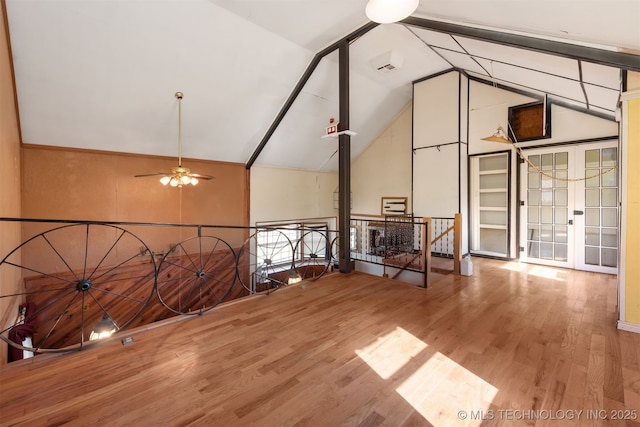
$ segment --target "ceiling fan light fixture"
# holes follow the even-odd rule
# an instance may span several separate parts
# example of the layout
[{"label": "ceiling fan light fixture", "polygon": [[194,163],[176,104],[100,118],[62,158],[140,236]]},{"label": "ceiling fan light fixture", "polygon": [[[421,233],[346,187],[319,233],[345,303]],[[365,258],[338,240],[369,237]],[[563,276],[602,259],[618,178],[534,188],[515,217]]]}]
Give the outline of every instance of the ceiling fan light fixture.
[{"label": "ceiling fan light fixture", "polygon": [[419,4],[419,0],[369,0],[366,6],[365,11],[366,15],[371,21],[383,24],[388,23],[392,23],[400,21],[411,15],[417,8]]},{"label": "ceiling fan light fixture", "polygon": [[171,168],[169,173],[154,173],[138,175],[134,177],[142,177],[163,175],[162,176],[159,181],[163,186],[180,187],[190,185],[194,186],[199,183],[199,179],[210,180],[214,178],[212,176],[194,173],[193,175],[190,170],[191,169],[182,166],[182,128],[181,119],[182,115],[181,108],[181,103],[183,96],[183,92],[176,92],[175,95],[178,101],[178,166]]}]

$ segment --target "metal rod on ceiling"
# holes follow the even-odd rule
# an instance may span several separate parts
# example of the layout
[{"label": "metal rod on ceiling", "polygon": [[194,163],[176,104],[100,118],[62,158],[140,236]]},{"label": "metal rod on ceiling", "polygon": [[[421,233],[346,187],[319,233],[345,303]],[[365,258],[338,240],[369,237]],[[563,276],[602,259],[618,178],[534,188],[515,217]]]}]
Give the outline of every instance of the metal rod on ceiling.
[{"label": "metal rod on ceiling", "polygon": [[178,167],[182,167],[182,145],[181,132],[182,134],[181,127],[181,102],[183,97],[183,93],[177,91],[175,95],[178,100]]},{"label": "metal rod on ceiling", "polygon": [[576,59],[580,59],[599,64],[620,68],[640,71],[640,56],[622,52],[608,50],[528,36],[444,22],[410,16],[400,22],[404,24],[444,33],[462,36],[488,42],[526,49]]}]

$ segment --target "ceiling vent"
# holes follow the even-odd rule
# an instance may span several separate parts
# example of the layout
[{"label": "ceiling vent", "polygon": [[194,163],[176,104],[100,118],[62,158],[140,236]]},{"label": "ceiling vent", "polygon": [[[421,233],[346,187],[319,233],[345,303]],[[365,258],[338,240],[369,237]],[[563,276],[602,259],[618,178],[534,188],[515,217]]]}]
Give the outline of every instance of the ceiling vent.
[{"label": "ceiling vent", "polygon": [[388,51],[370,60],[370,63],[375,70],[383,74],[386,74],[396,70],[402,67],[403,63],[403,59],[401,55],[395,51]]}]

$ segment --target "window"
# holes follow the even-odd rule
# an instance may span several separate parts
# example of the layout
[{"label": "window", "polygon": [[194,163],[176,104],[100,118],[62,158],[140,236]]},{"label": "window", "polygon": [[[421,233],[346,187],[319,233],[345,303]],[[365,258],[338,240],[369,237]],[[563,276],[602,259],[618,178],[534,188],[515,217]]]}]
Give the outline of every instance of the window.
[{"label": "window", "polygon": [[354,226],[350,226],[350,250],[353,251],[358,251],[358,228]]},{"label": "window", "polygon": [[256,254],[266,259],[255,260],[257,265],[265,264],[272,265],[290,263],[293,257],[293,246],[297,241],[298,235],[298,231],[295,224],[269,229],[260,230],[256,236],[256,241],[257,247]]},{"label": "window", "polygon": [[294,261],[300,261],[310,257],[321,257],[327,260],[330,256],[330,245],[328,233],[328,225],[324,223],[314,223],[296,222],[283,224],[270,224],[268,228],[260,229],[256,235],[256,254],[265,258],[256,260],[257,265],[265,264],[270,265],[287,265]]}]

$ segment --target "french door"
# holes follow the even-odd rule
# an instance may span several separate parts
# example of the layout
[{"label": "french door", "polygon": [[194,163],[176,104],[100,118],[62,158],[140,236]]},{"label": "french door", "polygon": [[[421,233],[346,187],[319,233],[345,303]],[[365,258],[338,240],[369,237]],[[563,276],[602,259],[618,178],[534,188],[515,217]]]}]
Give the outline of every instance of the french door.
[{"label": "french door", "polygon": [[523,162],[521,169],[521,201],[520,221],[521,259],[526,262],[591,271],[617,274],[617,268],[619,240],[618,159],[617,141],[550,148],[526,150],[525,154],[529,162]]}]

